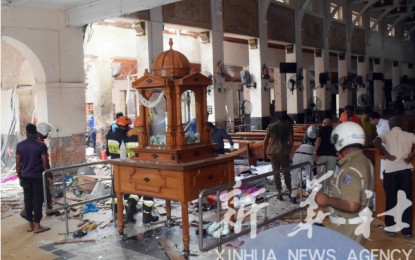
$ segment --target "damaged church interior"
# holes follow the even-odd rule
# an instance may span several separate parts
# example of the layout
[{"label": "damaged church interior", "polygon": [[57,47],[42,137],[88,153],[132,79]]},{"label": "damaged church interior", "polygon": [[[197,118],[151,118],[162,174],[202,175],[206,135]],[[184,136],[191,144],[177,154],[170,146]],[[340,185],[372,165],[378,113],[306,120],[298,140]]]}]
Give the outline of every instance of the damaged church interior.
[{"label": "damaged church interior", "polygon": [[66,0],[1,0],[1,259],[312,259],[317,256],[326,259],[415,259],[415,241],[412,236],[414,220],[415,112],[415,3],[410,0]]}]

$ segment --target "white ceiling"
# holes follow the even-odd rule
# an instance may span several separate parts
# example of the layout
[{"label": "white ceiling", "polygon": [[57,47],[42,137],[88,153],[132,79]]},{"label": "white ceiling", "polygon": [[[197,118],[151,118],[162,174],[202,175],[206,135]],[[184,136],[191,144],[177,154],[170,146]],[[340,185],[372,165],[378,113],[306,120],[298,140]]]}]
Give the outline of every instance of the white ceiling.
[{"label": "white ceiling", "polygon": [[82,26],[86,24],[96,22],[105,19],[105,18],[120,17],[124,15],[140,11],[145,10],[179,1],[180,0],[1,0],[2,7],[13,6],[26,6],[65,10],[67,17],[67,26]]}]

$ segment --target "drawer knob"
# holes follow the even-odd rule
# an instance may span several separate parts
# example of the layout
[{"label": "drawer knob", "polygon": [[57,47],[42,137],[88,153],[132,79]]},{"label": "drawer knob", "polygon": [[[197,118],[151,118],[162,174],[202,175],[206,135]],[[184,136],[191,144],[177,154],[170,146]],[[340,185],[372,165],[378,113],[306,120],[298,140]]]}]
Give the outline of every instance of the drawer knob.
[{"label": "drawer knob", "polygon": [[209,180],[213,179],[213,175],[209,175],[208,177],[208,181]]},{"label": "drawer knob", "polygon": [[144,178],[145,183],[146,182],[149,182],[150,180],[150,179],[146,177],[147,178]]}]

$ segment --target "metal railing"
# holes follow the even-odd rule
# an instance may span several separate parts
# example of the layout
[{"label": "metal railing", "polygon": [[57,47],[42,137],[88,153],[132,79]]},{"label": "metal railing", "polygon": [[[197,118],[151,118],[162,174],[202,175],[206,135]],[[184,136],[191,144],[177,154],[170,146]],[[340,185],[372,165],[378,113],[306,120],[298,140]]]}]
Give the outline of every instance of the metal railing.
[{"label": "metal railing", "polygon": [[[69,232],[68,219],[69,219],[68,212],[68,208],[81,205],[92,202],[98,201],[109,198],[114,198],[114,190],[113,188],[114,186],[112,174],[113,174],[112,165],[105,161],[99,161],[97,162],[85,163],[50,169],[46,170],[42,173],[43,187],[45,201],[44,206],[46,213],[52,213],[61,210],[65,210],[65,222],[66,238],[70,237],[69,236]],[[76,186],[81,186],[87,184],[93,183],[97,183],[106,180],[111,180],[111,191],[109,195],[106,195],[70,204],[67,203],[66,191],[67,191],[66,179],[67,173],[66,175],[65,170],[81,168],[82,167],[94,165],[99,165],[101,164],[106,164],[110,165],[110,169],[111,175],[107,178],[101,178],[94,181],[89,182],[77,183]],[[63,179],[63,206],[55,208],[48,210],[46,201],[48,185],[47,184],[47,174],[50,173],[54,176],[59,174],[53,174],[61,170],[61,176]],[[113,199],[111,208],[112,208],[113,217],[114,221],[115,219],[114,199]]]},{"label": "metal railing", "polygon": [[[217,220],[219,221],[221,218],[220,212],[221,210],[220,191],[229,190],[235,186],[236,182],[229,183],[220,185],[202,190],[199,194],[198,200],[199,212],[199,247],[200,251],[205,252],[217,247],[220,253],[222,251],[221,246],[226,243],[231,241],[248,233],[251,232],[251,227],[242,230],[238,233],[235,233],[222,238],[220,234],[217,241],[205,247],[203,237],[203,197],[216,193],[216,197],[217,201],[216,206]],[[302,171],[305,170],[309,173],[308,177],[311,182],[312,178],[311,170],[322,165],[325,172],[326,164],[324,163],[314,165],[309,162],[297,164],[277,171],[273,171],[260,175],[247,178],[240,180],[241,184],[248,183],[257,180],[264,179],[264,183],[266,184],[266,178],[275,174],[278,174],[295,169],[300,168],[300,175],[302,180]],[[299,206],[295,208],[284,212],[272,218],[267,218],[267,207],[264,208],[265,212],[265,219],[262,223],[256,224],[257,228],[264,226],[276,220],[281,219],[298,211],[300,211],[300,217],[303,222],[303,214],[302,210],[304,209]],[[303,191],[302,184],[300,181],[300,202],[303,198]],[[277,196],[277,194],[269,196],[265,196],[263,200],[267,201],[271,198]],[[230,203],[229,197],[227,202]]]}]

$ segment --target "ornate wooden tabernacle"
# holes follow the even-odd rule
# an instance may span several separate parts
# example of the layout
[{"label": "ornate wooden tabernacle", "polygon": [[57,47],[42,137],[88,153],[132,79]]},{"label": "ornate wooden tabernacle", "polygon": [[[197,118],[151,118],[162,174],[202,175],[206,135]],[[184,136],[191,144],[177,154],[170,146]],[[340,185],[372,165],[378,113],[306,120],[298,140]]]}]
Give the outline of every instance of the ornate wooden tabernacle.
[{"label": "ornate wooden tabernacle", "polygon": [[[172,42],[170,38],[170,49],[159,54],[153,64],[153,74],[146,72],[144,76],[133,82],[133,87],[139,91],[139,122],[135,132],[138,133],[139,145],[134,151],[136,155],[132,160],[111,160],[114,171],[114,187],[118,201],[122,201],[122,193],[130,193],[166,199],[167,218],[171,217],[170,213],[171,209],[170,200],[181,201],[184,251],[189,252],[189,235],[188,202],[197,198],[200,191],[206,188],[234,181],[234,157],[227,155],[218,155],[214,153],[210,138],[210,133],[207,123],[207,86],[211,84],[211,80],[198,72],[190,74],[190,63],[184,55],[172,49]],[[118,231],[123,234],[124,223],[122,203],[118,203]]]}]

